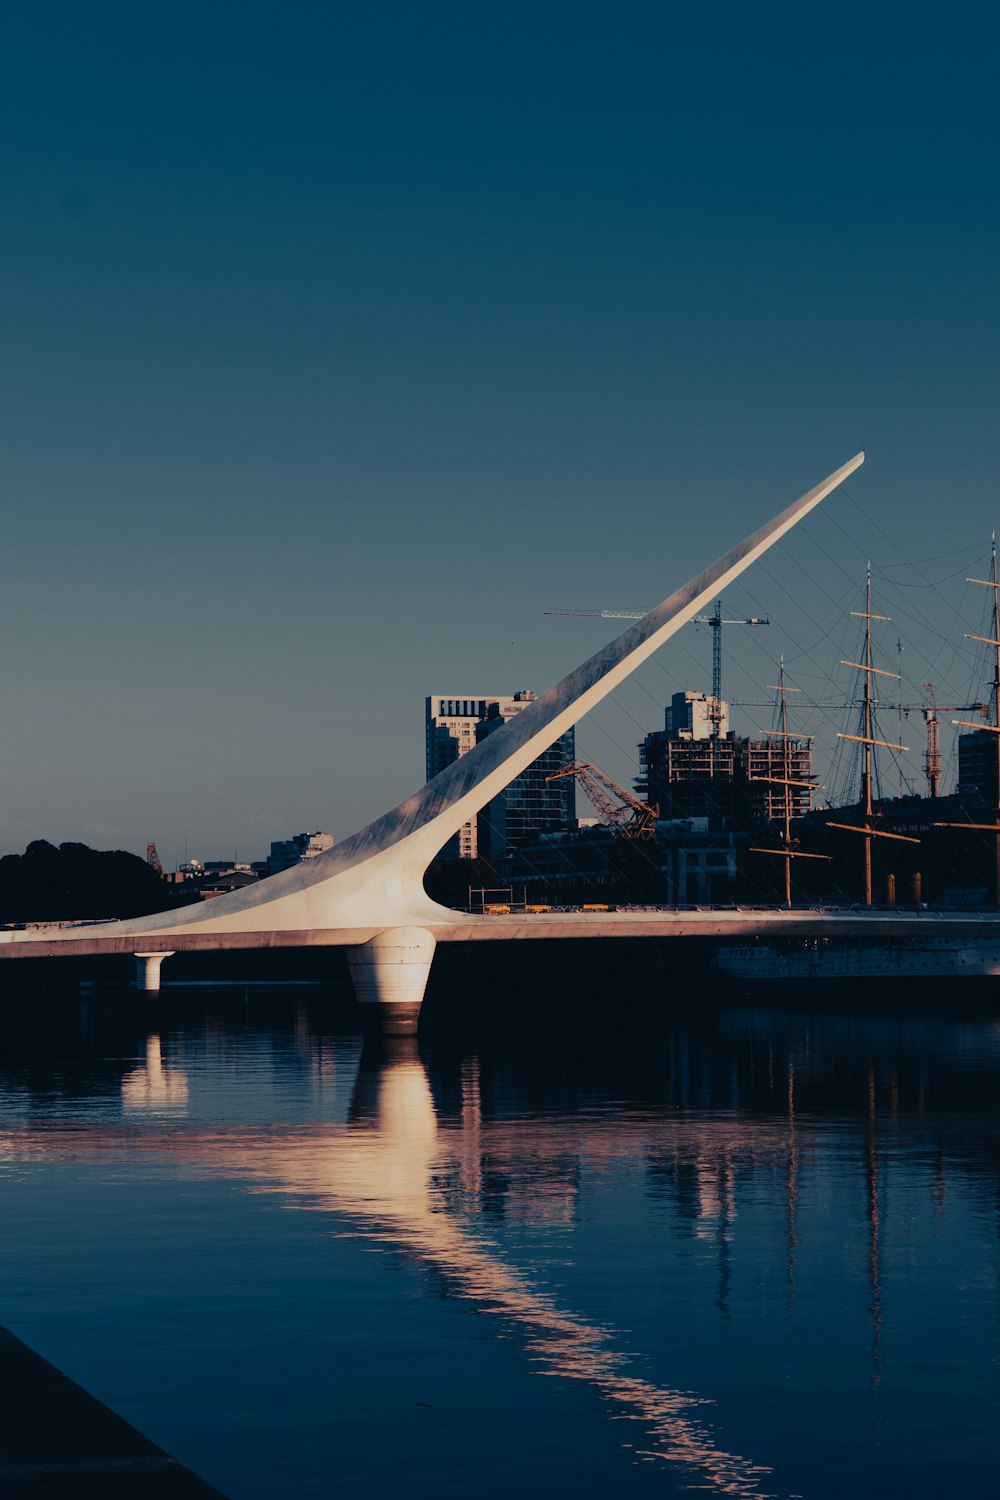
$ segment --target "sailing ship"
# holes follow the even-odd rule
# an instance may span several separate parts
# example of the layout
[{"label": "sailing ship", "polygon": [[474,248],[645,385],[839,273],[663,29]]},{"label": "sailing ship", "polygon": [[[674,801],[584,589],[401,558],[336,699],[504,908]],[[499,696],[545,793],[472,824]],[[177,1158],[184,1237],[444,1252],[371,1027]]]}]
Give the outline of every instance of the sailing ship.
[{"label": "sailing ship", "polygon": [[[715,957],[719,968],[730,977],[745,980],[853,980],[958,976],[970,977],[1000,975],[1000,936],[981,939],[936,938],[929,935],[887,942],[816,937],[764,943],[720,946]],[[858,822],[830,822],[828,826],[858,834],[864,839],[864,906],[873,907],[872,848],[875,838],[918,844],[921,840],[880,828],[873,796],[875,747],[903,751],[907,747],[878,737],[872,677],[900,678],[897,674],[873,665],[871,623],[890,619],[872,612],[871,567],[868,563],[864,610],[851,613],[865,621],[862,661],[841,661],[861,673],[863,684],[859,734],[843,733],[837,737],[861,745],[861,790]],[[995,811],[992,823],[938,822],[933,825],[994,833],[994,903],[1000,908],[1000,583],[994,534],[990,578],[966,581],[993,590],[993,636],[966,635],[967,639],[985,643],[994,649],[994,670],[988,722],[952,721],[974,729],[985,729],[997,736]],[[790,907],[792,859],[805,856],[793,845],[787,785],[782,847],[755,851],[779,855],[785,860],[785,905]],[[772,731],[788,737],[783,661],[779,680],[781,731]]]},{"label": "sailing ship", "polygon": [[821,938],[755,945],[728,945],[717,950],[717,966],[730,978],[747,981],[881,980],[895,978],[989,977],[1000,974],[1000,938],[977,941],[929,937],[888,942],[847,941]]}]

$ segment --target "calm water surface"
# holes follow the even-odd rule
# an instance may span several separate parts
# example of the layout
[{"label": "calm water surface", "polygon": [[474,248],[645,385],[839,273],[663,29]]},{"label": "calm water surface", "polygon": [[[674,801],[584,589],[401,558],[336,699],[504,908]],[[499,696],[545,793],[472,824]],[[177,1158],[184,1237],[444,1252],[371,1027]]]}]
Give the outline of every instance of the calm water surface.
[{"label": "calm water surface", "polygon": [[993,1496],[998,1459],[998,1278],[1000,1274],[1000,1026],[993,1015],[877,1014],[826,1003],[823,1012],[716,998],[678,1011],[663,977],[629,1000],[550,1015],[545,997],[486,1027],[433,1025],[417,1049],[369,1057],[333,992],[305,987],[64,998],[7,994],[0,1058],[0,1321],[235,1500],[340,1496],[667,1496],[693,1491],[746,1497]]}]

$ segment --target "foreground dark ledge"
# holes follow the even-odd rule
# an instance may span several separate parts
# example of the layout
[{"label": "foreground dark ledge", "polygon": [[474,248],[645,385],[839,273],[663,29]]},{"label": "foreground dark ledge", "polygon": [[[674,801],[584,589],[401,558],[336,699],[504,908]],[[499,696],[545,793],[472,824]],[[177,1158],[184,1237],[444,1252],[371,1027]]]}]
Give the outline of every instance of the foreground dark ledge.
[{"label": "foreground dark ledge", "polygon": [[221,1493],[191,1473],[5,1329],[0,1326],[0,1494],[7,1500],[115,1500],[223,1500]]}]

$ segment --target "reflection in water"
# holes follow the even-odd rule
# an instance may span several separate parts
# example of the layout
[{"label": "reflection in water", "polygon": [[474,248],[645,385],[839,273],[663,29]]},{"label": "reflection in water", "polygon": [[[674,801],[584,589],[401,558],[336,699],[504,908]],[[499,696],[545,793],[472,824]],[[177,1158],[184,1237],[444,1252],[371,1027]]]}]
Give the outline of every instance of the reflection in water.
[{"label": "reflection in water", "polygon": [[[970,1199],[977,1207],[976,1234],[996,1234],[990,1215],[1000,1177],[989,1121],[995,1121],[1000,1036],[989,1028],[901,1028],[827,1016],[792,1019],[731,1010],[716,1027],[679,1023],[653,1046],[566,1056],[561,1043],[526,1060],[518,1038],[508,1059],[500,1046],[430,1050],[426,1066],[410,1041],[358,1062],[355,1043],[330,1038],[304,1006],[282,1033],[215,1016],[190,1029],[149,1034],[144,1064],[136,1066],[136,1036],[124,1037],[116,1070],[106,1036],[93,1042],[94,1065],[48,1058],[34,1046],[0,1073],[0,1159],[135,1161],[142,1152],[207,1176],[282,1195],[289,1208],[329,1214],[336,1233],[393,1250],[433,1272],[435,1284],[491,1322],[498,1336],[513,1332],[533,1371],[577,1383],[598,1397],[604,1416],[627,1422],[627,1455],[677,1485],[750,1498],[780,1488],[782,1404],[799,1400],[799,1419],[828,1419],[836,1434],[817,1444],[812,1487],[805,1486],[801,1454],[794,1489],[827,1495],[858,1487],[847,1468],[824,1474],[840,1435],[833,1405],[854,1382],[867,1415],[879,1423],[907,1376],[898,1266],[900,1241],[910,1254],[922,1194],[930,1231],[940,1242]],[[529,1241],[586,1248],[588,1225],[619,1209],[652,1234],[658,1264],[639,1284],[646,1292],[670,1283],[645,1334],[677,1386],[639,1375],[616,1303],[613,1328],[577,1309],[588,1303],[586,1274],[557,1296],[533,1270]],[[753,1410],[767,1415],[724,1444],[714,1429],[709,1397],[719,1398],[719,1425],[749,1401],[782,1324],[789,1363]],[[830,1338],[793,1368],[794,1337],[816,1333]],[[691,1346],[713,1338],[713,1363],[691,1361]],[[602,1253],[622,1257],[625,1232],[597,1244]],[[740,1455],[759,1443],[768,1468]],[[825,1262],[816,1250],[825,1233],[836,1248]],[[607,1270],[628,1279],[630,1262],[624,1256]],[[968,1404],[982,1398],[970,1375]],[[878,1494],[875,1468],[862,1476]],[[940,1285],[957,1285],[949,1264]],[[814,1381],[812,1397],[792,1388]]]},{"label": "reflection in water", "polygon": [[166,1067],[163,1062],[160,1036],[152,1033],[147,1039],[145,1063],[128,1074],[121,1082],[122,1105],[126,1114],[152,1114],[185,1111],[188,1103],[188,1081],[185,1072],[177,1066]]},{"label": "reflection in water", "polygon": [[880,1196],[879,1165],[876,1134],[876,1084],[873,1070],[869,1076],[869,1122],[866,1146],[867,1207],[869,1228],[869,1268],[871,1299],[869,1308],[872,1327],[872,1386],[876,1401],[884,1372],[882,1357],[882,1328],[883,1324],[880,1245]]},{"label": "reflection in water", "polygon": [[787,1110],[788,1132],[786,1186],[787,1214],[787,1248],[786,1269],[788,1288],[788,1308],[790,1316],[795,1314],[795,1266],[797,1243],[796,1217],[798,1197],[798,1137],[795,1118],[795,1084],[794,1061],[790,1058],[788,1062],[787,1079]]},{"label": "reflection in water", "polygon": [[[703,1485],[728,1495],[761,1495],[759,1480],[768,1470],[719,1449],[707,1428],[688,1414],[703,1402],[693,1395],[655,1385],[628,1373],[628,1356],[614,1349],[611,1333],[563,1309],[522,1274],[507,1267],[493,1247],[464,1229],[454,1216],[442,1210],[433,1188],[434,1169],[441,1164],[433,1103],[425,1071],[415,1051],[360,1076],[349,1151],[304,1152],[298,1173],[292,1166],[291,1187],[367,1226],[367,1234],[416,1256],[442,1274],[451,1292],[475,1303],[479,1309],[510,1321],[522,1334],[527,1352],[543,1372],[589,1383],[618,1415],[641,1422],[647,1431],[639,1457],[674,1461],[697,1473]],[[463,1118],[469,1110],[478,1127],[479,1106],[470,1102],[472,1078],[463,1079]],[[288,1159],[270,1166],[289,1173]],[[466,1152],[461,1151],[463,1177],[468,1170]]]},{"label": "reflection in water", "polygon": [[[404,1039],[376,1061],[367,1057],[359,1071],[348,1127],[334,1135],[310,1132],[289,1138],[244,1133],[238,1162],[228,1137],[189,1131],[148,1136],[157,1154],[171,1153],[210,1172],[262,1180],[265,1190],[294,1194],[298,1205],[335,1212],[371,1241],[405,1252],[439,1273],[450,1292],[519,1330],[526,1352],[539,1372],[590,1384],[617,1417],[640,1423],[645,1434],[632,1448],[640,1461],[669,1461],[698,1476],[700,1485],[727,1496],[764,1496],[760,1483],[770,1469],[723,1450],[693,1413],[706,1399],[647,1381],[629,1372],[630,1355],[614,1347],[612,1332],[563,1308],[525,1274],[505,1265],[496,1247],[468,1229],[443,1201],[435,1179],[453,1165],[464,1188],[479,1178],[470,1158],[480,1130],[480,1101],[474,1070],[463,1078],[462,1120],[472,1124],[472,1142],[462,1130],[440,1137],[427,1075],[414,1043]],[[150,1036],[146,1064],[122,1081],[125,1109],[155,1112],[184,1107],[188,1096],[184,1077],[162,1067],[159,1036]],[[733,1213],[731,1183],[723,1145],[705,1158],[703,1218],[724,1233]],[[494,1143],[494,1150],[564,1155],[571,1149],[565,1128],[519,1122],[510,1139]],[[597,1128],[586,1143],[592,1158],[608,1163],[630,1151],[629,1140]],[[51,1137],[22,1135],[18,1143],[21,1154],[54,1155]],[[76,1156],[107,1149],[113,1142],[96,1129],[74,1147]],[[542,1216],[549,1214],[543,1195]]]}]

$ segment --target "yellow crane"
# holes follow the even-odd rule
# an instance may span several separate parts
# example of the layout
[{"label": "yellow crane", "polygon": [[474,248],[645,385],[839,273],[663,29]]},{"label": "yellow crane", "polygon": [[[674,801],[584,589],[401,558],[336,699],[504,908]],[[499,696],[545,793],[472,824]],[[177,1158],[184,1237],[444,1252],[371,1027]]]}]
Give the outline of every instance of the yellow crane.
[{"label": "yellow crane", "polygon": [[547,782],[571,776],[576,779],[595,808],[603,824],[619,835],[633,839],[652,839],[655,835],[655,827],[659,809],[654,805],[643,803],[594,764],[575,761],[545,778]]}]

